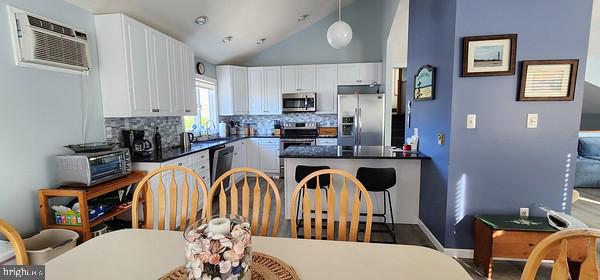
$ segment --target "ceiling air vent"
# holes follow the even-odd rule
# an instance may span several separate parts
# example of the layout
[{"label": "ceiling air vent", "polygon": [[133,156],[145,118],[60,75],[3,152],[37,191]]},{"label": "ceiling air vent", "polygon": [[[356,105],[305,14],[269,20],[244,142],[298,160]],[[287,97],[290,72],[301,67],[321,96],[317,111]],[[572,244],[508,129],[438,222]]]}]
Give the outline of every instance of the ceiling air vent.
[{"label": "ceiling air vent", "polygon": [[12,25],[17,63],[19,65],[50,67],[54,70],[65,70],[79,72],[85,72],[90,70],[89,48],[86,33],[82,31],[64,24],[55,22],[33,14],[11,7],[9,12],[15,25]]}]

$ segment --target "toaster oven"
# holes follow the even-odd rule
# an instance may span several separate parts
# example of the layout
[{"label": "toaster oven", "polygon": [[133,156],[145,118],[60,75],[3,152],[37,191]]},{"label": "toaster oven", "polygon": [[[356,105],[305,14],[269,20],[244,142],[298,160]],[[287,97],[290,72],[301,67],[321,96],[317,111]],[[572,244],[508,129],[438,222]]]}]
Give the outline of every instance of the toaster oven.
[{"label": "toaster oven", "polygon": [[107,151],[88,153],[78,153],[66,155],[61,155],[57,156],[58,170],[59,181],[61,185],[74,186],[92,186],[130,174],[132,170],[131,158],[129,149],[124,148]]}]

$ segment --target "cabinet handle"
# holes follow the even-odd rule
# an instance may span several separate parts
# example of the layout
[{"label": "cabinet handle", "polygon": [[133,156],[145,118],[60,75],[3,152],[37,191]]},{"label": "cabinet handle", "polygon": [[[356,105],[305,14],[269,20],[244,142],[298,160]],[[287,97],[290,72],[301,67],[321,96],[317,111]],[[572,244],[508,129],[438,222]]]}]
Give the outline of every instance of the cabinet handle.
[{"label": "cabinet handle", "polygon": [[178,163],[178,166],[182,166],[182,163]]},{"label": "cabinet handle", "polygon": [[156,109],[156,112],[160,112],[160,109]]},{"label": "cabinet handle", "polygon": [[238,155],[238,153],[234,153],[234,155]]},{"label": "cabinet handle", "polygon": [[186,109],[185,112],[189,112],[188,113],[192,111],[188,109]]}]

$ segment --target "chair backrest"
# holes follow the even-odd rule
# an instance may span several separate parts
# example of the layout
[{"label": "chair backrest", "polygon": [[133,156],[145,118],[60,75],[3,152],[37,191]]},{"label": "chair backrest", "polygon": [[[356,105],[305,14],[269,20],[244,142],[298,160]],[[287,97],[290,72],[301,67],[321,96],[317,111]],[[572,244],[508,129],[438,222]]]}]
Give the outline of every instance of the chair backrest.
[{"label": "chair backrest", "polygon": [[0,220],[0,233],[6,237],[12,246],[14,251],[17,265],[28,265],[29,263],[27,254],[25,246],[23,241],[19,233],[9,224],[5,220]]},{"label": "chair backrest", "polygon": [[394,168],[376,168],[360,167],[357,171],[356,177],[365,187],[369,191],[383,191],[388,189],[396,185],[396,172]]},{"label": "chair backrest", "polygon": [[534,280],[541,262],[550,251],[560,245],[560,251],[558,257],[554,263],[552,271],[552,279],[569,279],[569,269],[567,261],[568,240],[586,238],[589,243],[587,250],[586,258],[581,265],[579,279],[584,280],[596,280],[600,279],[599,275],[596,251],[597,245],[597,241],[600,237],[600,230],[592,229],[569,229],[554,233],[541,241],[533,250],[528,259],[523,272],[521,276],[521,280]]},{"label": "chair backrest", "polygon": [[[304,188],[304,197],[302,202],[304,238],[311,239],[311,219],[306,217],[311,217],[311,201],[308,189],[307,182],[316,177],[317,181],[314,191],[315,235],[315,239],[321,239],[322,233],[322,212],[323,208],[322,195],[322,189],[320,179],[321,175],[328,174],[331,181],[327,182],[328,188],[326,206],[327,204],[327,240],[334,240],[335,227],[336,199],[336,189],[334,185],[335,175],[341,176],[341,187],[339,191],[338,232],[337,240],[346,241],[357,241],[358,233],[358,227],[360,220],[361,200],[366,201],[366,224],[364,242],[370,242],[373,209],[371,200],[367,191],[360,181],[346,171],[331,169],[327,169],[314,172],[302,180],[296,187],[292,194],[291,213],[291,221],[295,221],[298,215],[296,207],[299,197],[300,190]],[[352,200],[350,226],[349,232],[347,229],[347,225],[349,198],[349,193],[348,180],[354,185],[354,196]],[[297,226],[295,222],[291,223],[292,238],[297,238]],[[350,236],[345,235],[348,231]]]},{"label": "chair backrest", "polygon": [[[144,220],[146,229],[153,229],[155,224],[154,214],[157,213],[158,227],[159,230],[167,229],[172,230],[176,229],[178,206],[180,210],[179,225],[179,230],[184,231],[189,219],[189,224],[194,223],[197,219],[197,214],[200,209],[202,211],[200,219],[205,216],[207,189],[206,185],[201,178],[191,169],[179,166],[165,166],[152,171],[145,176],[138,184],[133,196],[132,215],[132,228],[138,228],[139,219],[138,214],[138,208],[141,201],[145,204],[144,211]],[[165,228],[165,221],[168,214],[169,218],[168,228]],[[200,197],[204,199],[200,206]],[[157,201],[154,201],[156,191]],[[168,205],[167,202],[167,190],[168,192]],[[158,207],[157,211],[154,207]],[[181,198],[180,204],[179,197]]]},{"label": "chair backrest", "polygon": [[[279,191],[275,182],[262,171],[251,168],[235,168],[226,172],[217,179],[212,186],[208,198],[206,216],[212,215],[212,207],[215,194],[219,191],[219,215],[223,216],[227,214],[240,215],[250,220],[252,235],[267,236],[271,219],[271,209],[274,195],[275,201],[275,213],[272,218],[273,222],[273,226],[271,236],[278,236],[281,211],[281,201]],[[227,186],[224,181],[229,178],[230,186],[229,190],[230,202],[229,213],[227,213],[227,197],[226,190]],[[248,179],[249,174],[256,178],[251,191]],[[238,213],[239,203],[239,193],[241,190],[241,214]],[[244,174],[241,182],[236,182],[240,175]],[[250,210],[251,196],[252,198],[252,212],[250,216]],[[264,193],[264,196],[261,208],[261,194]],[[239,183],[242,183],[241,188],[237,188]],[[264,191],[260,191],[263,186],[265,187]],[[265,184],[261,184],[261,178]]]}]

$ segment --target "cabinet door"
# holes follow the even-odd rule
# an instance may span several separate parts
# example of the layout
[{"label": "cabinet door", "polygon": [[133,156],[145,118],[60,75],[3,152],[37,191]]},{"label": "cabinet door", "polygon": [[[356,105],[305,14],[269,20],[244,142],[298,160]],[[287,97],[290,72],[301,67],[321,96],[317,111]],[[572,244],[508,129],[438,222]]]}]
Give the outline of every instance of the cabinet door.
[{"label": "cabinet door", "polygon": [[240,167],[244,167],[248,166],[247,155],[247,151],[248,141],[246,140],[241,140],[243,141],[239,141],[238,157],[239,159]]},{"label": "cabinet door", "polygon": [[279,157],[279,146],[273,145],[260,145],[260,155],[259,159],[260,163],[260,168],[263,172],[272,173],[277,173],[280,171],[279,162],[280,164]]},{"label": "cabinet door", "polygon": [[170,63],[170,53],[169,51],[170,39],[166,36],[156,31],[148,29],[148,34],[150,39],[150,48],[153,50],[150,56],[152,63],[151,67],[152,73],[152,92],[154,108],[158,110],[157,115],[168,115],[173,111],[172,102],[172,95],[171,78],[170,74],[172,70]]},{"label": "cabinet door", "polygon": [[185,97],[184,86],[185,81],[183,72],[184,66],[184,58],[183,45],[179,42],[170,39],[171,62],[172,68],[171,75],[173,83],[172,86],[172,96],[174,107],[173,112],[177,114],[183,115],[185,109],[184,108]]},{"label": "cabinet door", "polygon": [[299,88],[297,84],[298,68],[297,66],[283,66],[281,67],[282,83],[282,91],[285,93],[294,93],[299,91]]},{"label": "cabinet door", "polygon": [[260,159],[259,157],[261,153],[259,146],[259,144],[258,139],[249,139],[246,144],[247,146],[246,148],[248,161],[247,164],[248,167],[257,169],[261,170],[260,163]]},{"label": "cabinet door", "polygon": [[127,40],[129,44],[128,52],[129,56],[129,60],[127,64],[128,71],[130,76],[129,91],[131,95],[131,112],[133,116],[154,116],[154,109],[151,94],[151,73],[149,60],[150,52],[148,48],[149,42],[146,31],[147,27],[137,22],[130,20],[126,20],[125,24]]},{"label": "cabinet door", "polygon": [[315,65],[303,65],[298,67],[297,84],[300,92],[315,92],[316,69]]},{"label": "cabinet door", "polygon": [[234,109],[235,113],[241,115],[248,113],[248,76],[247,69],[243,67],[238,67],[236,66],[232,68],[233,89]]},{"label": "cabinet door", "polygon": [[281,67],[265,67],[263,70],[264,83],[263,90],[263,110],[265,114],[281,114],[282,110],[281,83]]},{"label": "cabinet door", "polygon": [[248,68],[248,80],[249,102],[249,114],[254,114],[258,115],[263,114],[264,108],[264,90],[263,79],[263,68],[260,67]]},{"label": "cabinet door", "polygon": [[317,91],[317,113],[323,113],[332,114],[337,112],[337,86],[338,66],[334,64],[330,64],[326,65],[317,65]]},{"label": "cabinet door", "polygon": [[381,78],[382,64],[380,63],[363,63],[359,64],[359,77],[358,79],[360,84],[370,84],[374,82],[380,84],[381,84]]},{"label": "cabinet door", "polygon": [[234,115],[233,100],[233,86],[231,66],[226,65],[216,66],[217,78],[217,89],[219,112],[220,115]]},{"label": "cabinet door", "polygon": [[187,115],[194,116],[198,115],[197,105],[195,75],[195,62],[194,53],[192,49],[184,45],[184,76],[185,80],[183,85],[185,94],[184,103],[184,114]]},{"label": "cabinet door", "polygon": [[359,65],[357,64],[339,64],[338,67],[338,84],[341,85],[354,85],[358,84],[359,78]]}]

